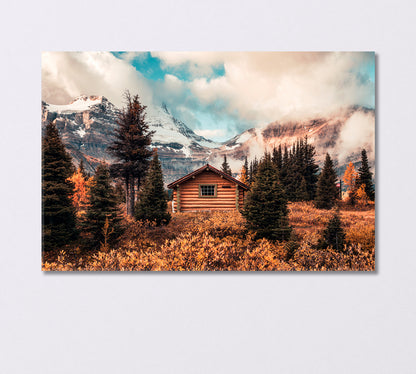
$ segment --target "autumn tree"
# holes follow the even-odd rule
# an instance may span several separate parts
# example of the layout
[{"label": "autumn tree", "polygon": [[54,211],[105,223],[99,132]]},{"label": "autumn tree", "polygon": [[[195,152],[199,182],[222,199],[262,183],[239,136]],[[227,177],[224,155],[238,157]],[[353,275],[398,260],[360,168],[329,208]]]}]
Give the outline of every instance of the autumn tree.
[{"label": "autumn tree", "polygon": [[350,204],[354,204],[356,191],[357,189],[357,179],[358,175],[352,162],[350,162],[347,167],[343,176],[343,181],[347,189],[348,196],[348,200]]},{"label": "autumn tree", "polygon": [[335,204],[339,196],[339,192],[337,186],[337,176],[334,167],[333,162],[328,153],[327,152],[324,165],[319,177],[318,182],[317,188],[316,197],[314,201],[315,205],[318,209],[331,209]]},{"label": "autumn tree", "polygon": [[247,196],[242,214],[246,219],[248,229],[253,230],[257,237],[263,237],[271,239],[286,240],[290,235],[291,229],[288,222],[288,215],[287,200],[283,189],[279,180],[277,171],[271,159],[270,155],[266,154],[259,164],[257,172]]},{"label": "autumn tree", "polygon": [[143,189],[140,194],[139,200],[136,205],[135,216],[136,220],[147,220],[156,223],[157,226],[169,223],[171,216],[167,209],[167,197],[164,188],[162,171],[160,162],[158,158],[157,150],[155,150],[145,182]]},{"label": "autumn tree", "polygon": [[372,179],[372,173],[369,166],[368,161],[367,153],[365,149],[363,149],[361,153],[361,165],[359,169],[358,170],[358,176],[357,185],[360,186],[363,184],[365,185],[365,191],[368,197],[371,201],[375,201],[375,194],[374,185]]},{"label": "autumn tree", "polygon": [[240,181],[246,184],[248,184],[248,164],[247,157],[245,157],[245,161],[242,167],[240,175]]},{"label": "autumn tree", "polygon": [[109,148],[109,152],[116,158],[117,162],[111,166],[112,175],[123,180],[125,185],[127,212],[128,216],[133,216],[135,203],[135,191],[139,189],[148,168],[149,162],[152,152],[149,147],[151,143],[151,139],[154,132],[149,130],[149,126],[146,121],[146,107],[140,101],[138,95],[133,96],[133,98],[128,91],[125,94],[126,107],[120,111],[117,121],[118,128],[115,133],[115,140]]},{"label": "autumn tree", "polygon": [[76,171],[72,175],[68,180],[73,183],[74,189],[73,187],[72,201],[77,213],[77,216],[82,216],[85,212],[86,207],[88,203],[88,198],[87,194],[88,188],[88,179],[83,173],[82,165],[80,165]]},{"label": "autumn tree", "polygon": [[363,184],[357,188],[355,195],[356,199],[359,203],[361,205],[367,205],[369,200],[369,198],[365,190],[365,184]]},{"label": "autumn tree", "polygon": [[[97,168],[95,174],[92,179],[88,194],[89,205],[88,205],[82,227],[87,236],[87,240],[91,246],[98,248],[100,244],[108,241],[113,242],[121,232],[120,223],[121,219],[116,194],[111,182],[110,172],[107,164],[101,163]],[[108,226],[106,236],[104,231],[106,222]]]},{"label": "autumn tree", "polygon": [[71,198],[73,191],[73,184],[69,179],[74,170],[70,155],[66,151],[55,123],[49,122],[46,126],[42,142],[42,244],[45,251],[56,249],[74,240],[77,236],[75,208],[72,203]]},{"label": "autumn tree", "polygon": [[224,155],[224,160],[222,164],[221,170],[225,173],[231,176],[232,176],[232,172],[230,167],[227,161],[226,155]]}]

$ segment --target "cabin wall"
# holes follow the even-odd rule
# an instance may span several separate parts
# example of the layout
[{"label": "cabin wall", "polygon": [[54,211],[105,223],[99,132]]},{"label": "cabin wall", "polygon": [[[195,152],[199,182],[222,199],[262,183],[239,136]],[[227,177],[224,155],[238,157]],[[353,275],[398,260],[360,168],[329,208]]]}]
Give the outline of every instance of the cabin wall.
[{"label": "cabin wall", "polygon": [[[236,184],[226,179],[211,171],[204,171],[193,178],[179,185],[180,212],[202,210],[236,210]],[[217,184],[217,197],[199,197],[199,184]],[[245,193],[240,187],[238,192],[239,200],[239,204],[240,210],[243,206],[243,194]],[[173,204],[176,213],[177,211],[177,190],[175,187],[173,194]]]}]

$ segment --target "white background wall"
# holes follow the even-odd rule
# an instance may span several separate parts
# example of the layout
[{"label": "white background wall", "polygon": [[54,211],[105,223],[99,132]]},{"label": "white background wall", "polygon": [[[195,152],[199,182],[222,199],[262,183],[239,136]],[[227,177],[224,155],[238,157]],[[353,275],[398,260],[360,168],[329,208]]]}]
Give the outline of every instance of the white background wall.
[{"label": "white background wall", "polygon": [[[415,141],[415,7],[413,1],[291,1],[283,3],[263,0],[250,1],[188,0],[135,2],[131,1],[68,1],[4,2],[0,16],[1,46],[0,73],[1,132],[0,137],[1,166],[0,311],[0,373],[7,373],[367,373],[416,373],[414,355],[416,305],[415,301],[416,253],[414,218],[416,180],[414,171]],[[40,55],[41,50],[373,50],[377,53],[378,92],[377,101],[377,272],[373,274],[280,273],[218,274],[99,274],[43,274],[40,269]]]}]

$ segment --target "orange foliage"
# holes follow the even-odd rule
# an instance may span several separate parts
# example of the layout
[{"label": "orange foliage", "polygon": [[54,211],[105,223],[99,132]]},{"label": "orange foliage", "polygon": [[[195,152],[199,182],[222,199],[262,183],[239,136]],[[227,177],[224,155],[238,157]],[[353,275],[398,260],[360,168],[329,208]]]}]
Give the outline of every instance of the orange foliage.
[{"label": "orange foliage", "polygon": [[343,179],[343,181],[347,188],[347,191],[350,192],[355,188],[355,186],[358,175],[352,162],[350,162],[347,167],[344,174]]},{"label": "orange foliage", "polygon": [[369,199],[365,191],[365,184],[362,184],[358,189],[356,193],[357,201],[358,199],[359,204],[363,205],[367,205],[369,201]]},{"label": "orange foliage", "polygon": [[70,249],[44,259],[43,271],[119,271],[144,270],[173,271],[242,270],[256,271],[263,270],[292,271],[371,271],[375,269],[374,242],[374,209],[370,207],[360,211],[341,210],[341,218],[346,231],[346,244],[342,253],[331,249],[316,249],[316,244],[328,218],[332,213],[315,209],[311,203],[290,203],[290,222],[298,238],[298,247],[289,258],[286,243],[269,241],[265,239],[255,240],[253,233],[246,231],[244,218],[238,212],[230,211],[192,212],[175,214],[168,226],[159,227],[149,224],[126,219],[127,229],[116,246],[104,250],[79,253]]},{"label": "orange foliage", "polygon": [[81,172],[79,167],[74,174],[68,179],[73,183],[74,187],[74,191],[72,197],[73,205],[75,206],[78,215],[82,215],[85,211],[85,209],[88,203],[88,193],[90,182],[90,180],[84,177]]},{"label": "orange foliage", "polygon": [[240,176],[239,180],[243,183],[247,184],[248,180],[247,173],[245,166],[243,166],[241,170]]}]

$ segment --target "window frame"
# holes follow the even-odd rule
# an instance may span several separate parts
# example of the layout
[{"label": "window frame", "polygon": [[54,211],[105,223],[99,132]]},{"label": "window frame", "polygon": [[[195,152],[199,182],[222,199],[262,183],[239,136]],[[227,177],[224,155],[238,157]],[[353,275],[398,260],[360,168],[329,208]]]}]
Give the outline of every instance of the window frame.
[{"label": "window frame", "polygon": [[[211,183],[208,183],[204,184],[198,184],[199,199],[200,198],[216,198],[217,196],[217,184]],[[202,186],[214,186],[214,195],[202,195]]]}]

